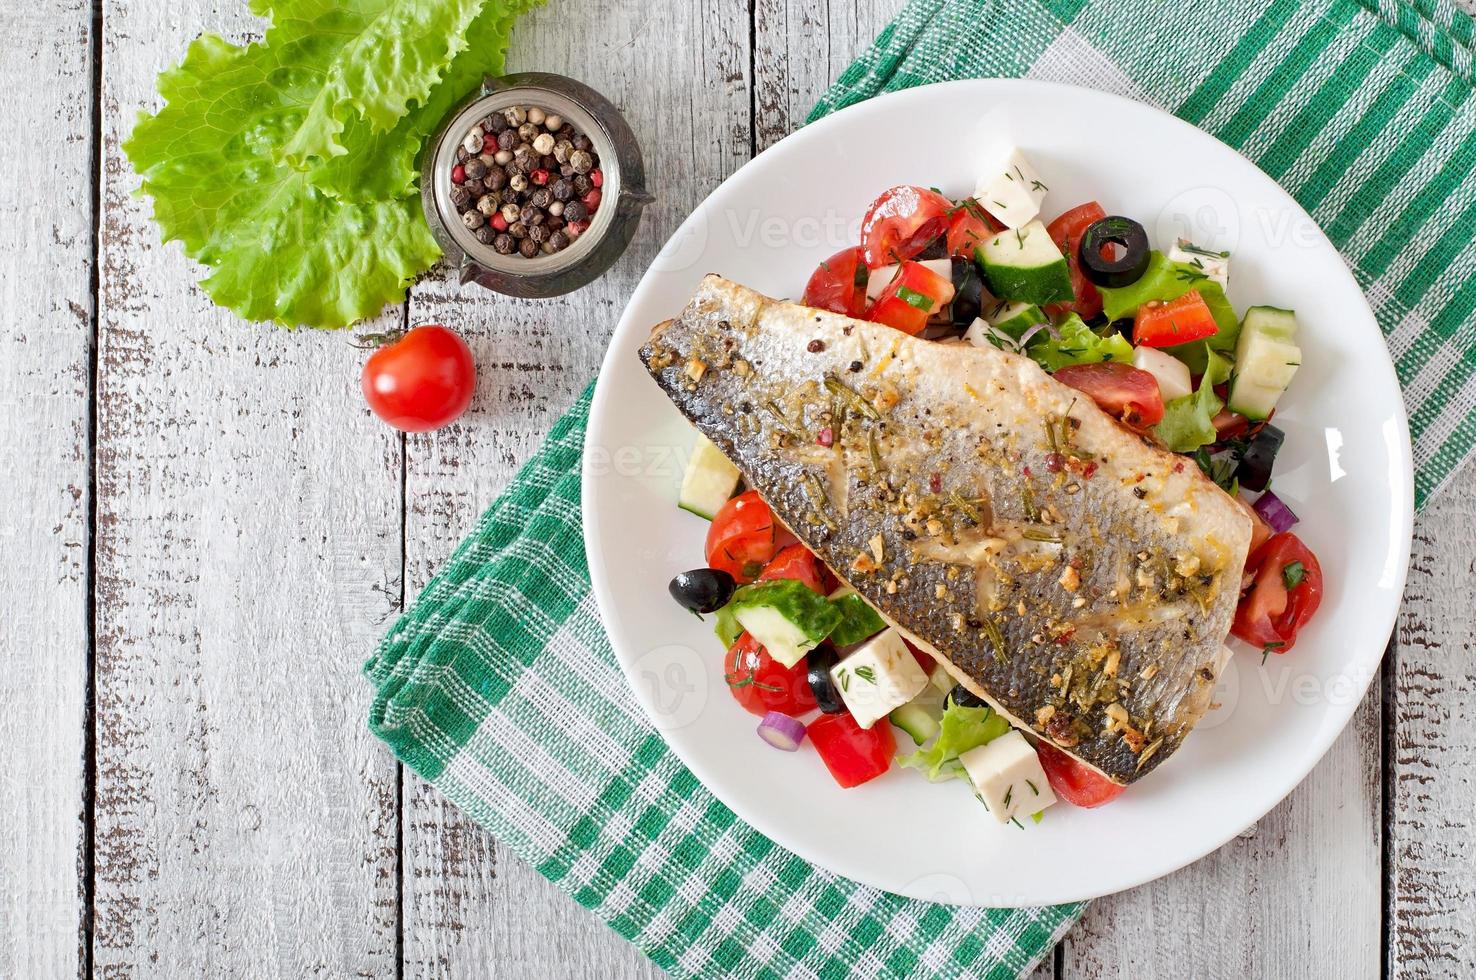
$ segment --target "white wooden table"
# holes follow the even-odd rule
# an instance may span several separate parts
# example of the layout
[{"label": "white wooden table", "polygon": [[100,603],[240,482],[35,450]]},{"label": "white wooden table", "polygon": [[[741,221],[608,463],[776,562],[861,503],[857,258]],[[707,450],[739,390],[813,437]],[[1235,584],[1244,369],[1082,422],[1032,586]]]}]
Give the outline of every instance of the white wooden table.
[{"label": "white wooden table", "polygon": [[[378,325],[444,320],[470,335],[482,374],[474,412],[445,433],[402,439],[368,415],[357,388],[361,353],[348,335],[256,328],[214,308],[192,284],[200,272],[159,240],[119,146],[139,107],[154,105],[154,78],[202,28],[244,38],[259,29],[239,0],[26,0],[0,9],[0,94],[8,124],[0,171],[0,436],[8,501],[0,525],[0,977],[654,976],[660,972],[402,769],[366,730],[361,663],[382,631],[587,382],[624,302],[659,243],[724,176],[796,126],[825,87],[895,12],[901,0],[628,0],[583,4],[555,0],[516,27],[510,67],[562,71],[589,81],[623,107],[642,143],[658,203],[647,212],[639,242],[604,280],[559,301],[517,303],[433,277]],[[1096,904],[1040,971],[1040,977],[1447,977],[1476,973],[1476,705],[1476,469],[1470,467],[1419,519],[1405,607],[1381,678],[1345,733],[1307,781],[1251,831],[1196,866]]]}]

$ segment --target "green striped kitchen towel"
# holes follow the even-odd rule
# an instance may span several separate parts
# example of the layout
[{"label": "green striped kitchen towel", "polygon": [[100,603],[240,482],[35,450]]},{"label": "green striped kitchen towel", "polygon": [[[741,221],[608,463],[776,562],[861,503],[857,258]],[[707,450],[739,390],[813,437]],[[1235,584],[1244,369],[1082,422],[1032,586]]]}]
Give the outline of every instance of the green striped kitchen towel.
[{"label": "green striped kitchen towel", "polygon": [[[588,391],[381,644],[365,669],[376,688],[370,724],[404,762],[530,863],[675,976],[803,977],[1016,976],[1030,968],[1080,914],[1081,905],[1016,910],[955,907],[898,898],[825,873],[762,837],[714,799],[677,760],[642,714],[606,642],[589,586],[580,519],[580,459],[588,407]],[[1381,0],[1299,0],[1174,4],[1153,0],[913,0],[818,105],[816,116],[884,91],[948,78],[1026,75],[1106,88],[1165,107],[1237,147],[1290,190],[1329,232],[1370,295],[1403,380],[1412,419],[1419,500],[1427,498],[1467,455],[1476,432],[1472,309],[1476,302],[1476,115],[1471,106],[1472,24],[1441,0],[1405,7]]]}]

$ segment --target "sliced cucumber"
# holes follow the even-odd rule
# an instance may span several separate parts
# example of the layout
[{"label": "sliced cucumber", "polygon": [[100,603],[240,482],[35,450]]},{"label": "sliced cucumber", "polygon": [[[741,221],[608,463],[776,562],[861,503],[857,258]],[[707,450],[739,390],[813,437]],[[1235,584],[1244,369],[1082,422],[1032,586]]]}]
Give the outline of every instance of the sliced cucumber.
[{"label": "sliced cucumber", "polygon": [[1227,405],[1232,410],[1252,420],[1261,420],[1267,418],[1290,383],[1301,363],[1303,353],[1294,341],[1298,329],[1294,312],[1270,307],[1254,307],[1247,311],[1236,350],[1236,363]]},{"label": "sliced cucumber", "polygon": [[1074,297],[1068,265],[1065,258],[1050,237],[1045,225],[1038,220],[1032,220],[1021,227],[1006,231],[976,247],[976,258],[983,270],[992,292],[1003,299],[1039,305],[1054,302],[1070,302]]},{"label": "sliced cucumber", "polygon": [[917,698],[893,710],[889,716],[891,722],[909,734],[917,745],[922,745],[940,732],[941,700],[936,714],[920,701],[934,688],[930,686]]},{"label": "sliced cucumber", "polygon": [[699,432],[685,471],[679,496],[679,507],[710,521],[732,495],[740,479],[739,469],[710,441]]},{"label": "sliced cucumber", "polygon": [[1020,302],[999,303],[995,310],[990,310],[986,318],[993,329],[1018,341],[1031,327],[1047,322],[1047,317],[1037,304]]},{"label": "sliced cucumber", "polygon": [[831,603],[840,610],[842,617],[839,623],[831,632],[830,639],[837,647],[850,646],[863,641],[886,628],[886,623],[876,611],[850,586],[841,586],[828,597]]},{"label": "sliced cucumber", "polygon": [[787,667],[792,667],[810,650],[824,640],[841,621],[842,613],[834,604],[796,580],[780,579],[743,587],[730,602],[734,620],[765,648],[771,658]]}]

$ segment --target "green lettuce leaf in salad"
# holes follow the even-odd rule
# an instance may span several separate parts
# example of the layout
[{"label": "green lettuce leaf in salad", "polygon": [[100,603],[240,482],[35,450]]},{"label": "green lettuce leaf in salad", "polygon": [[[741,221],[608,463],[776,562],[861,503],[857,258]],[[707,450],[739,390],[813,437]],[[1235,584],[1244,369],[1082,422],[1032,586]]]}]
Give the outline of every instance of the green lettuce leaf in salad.
[{"label": "green lettuce leaf in salad", "polygon": [[1148,268],[1137,281],[1125,287],[1099,287],[1105,316],[1111,321],[1133,316],[1141,304],[1151,301],[1166,301],[1178,298],[1191,290],[1197,290],[1209,309],[1218,327],[1217,333],[1206,340],[1163,349],[1168,353],[1185,362],[1195,374],[1205,373],[1205,349],[1220,352],[1234,351],[1240,330],[1240,322],[1221,285],[1206,276],[1203,271],[1191,265],[1172,262],[1161,251],[1150,251]]},{"label": "green lettuce leaf in salad", "polygon": [[[179,240],[188,256],[212,269],[201,285],[214,301],[251,320],[336,328],[376,314],[440,256],[416,196],[414,161],[431,126],[488,71],[499,71],[512,16],[531,5],[523,0],[256,0],[252,8],[274,20],[261,41],[242,47],[210,34],[194,41],[181,64],[160,74],[158,86],[165,103],[157,113],[141,117],[123,148],[139,174],[165,241]],[[416,25],[393,43],[385,43],[385,31]],[[365,83],[360,93],[343,99],[344,85]],[[321,124],[327,135],[304,135]]]},{"label": "green lettuce leaf in salad", "polygon": [[1133,359],[1133,348],[1120,333],[1110,329],[1105,337],[1094,332],[1076,313],[1067,316],[1056,329],[1057,336],[1051,337],[1042,333],[1036,335],[1047,339],[1030,344],[1024,352],[1049,372],[1053,372],[1065,366],[1079,364],[1089,364],[1113,361],[1131,364]]},{"label": "green lettuce leaf in salad", "polygon": [[1192,452],[1217,440],[1217,434],[1212,420],[1224,405],[1214,391],[1212,384],[1206,375],[1197,391],[1166,403],[1164,417],[1154,430],[1160,441],[1169,449],[1176,452]]},{"label": "green lettuce leaf in salad", "polygon": [[940,732],[932,743],[898,759],[899,765],[920,770],[932,781],[936,782],[964,776],[962,764],[957,761],[961,754],[1008,733],[1011,727],[1007,720],[986,706],[960,706],[950,698],[946,702],[940,722]]}]

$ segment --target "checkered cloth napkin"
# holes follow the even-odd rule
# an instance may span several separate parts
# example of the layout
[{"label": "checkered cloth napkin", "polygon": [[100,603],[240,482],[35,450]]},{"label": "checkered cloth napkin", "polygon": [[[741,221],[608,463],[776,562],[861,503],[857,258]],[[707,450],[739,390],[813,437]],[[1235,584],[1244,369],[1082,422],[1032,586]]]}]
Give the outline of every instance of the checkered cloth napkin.
[{"label": "checkered cloth napkin", "polygon": [[[382,643],[365,670],[377,689],[369,723],[402,760],[552,881],[675,976],[807,977],[1016,976],[1029,970],[1080,914],[1081,905],[1012,910],[956,907],[905,899],[856,884],[808,864],[739,821],[682,766],[642,714],[606,642],[589,585],[580,518],[580,460],[588,407],[588,391]],[[1368,293],[1398,368],[1410,413],[1420,501],[1432,494],[1470,452],[1476,433],[1476,120],[1471,98],[1472,26],[1465,16],[1440,0],[1405,6],[1383,0],[1300,0],[1179,4],[1150,0],[913,0],[815,108],[816,117],[884,91],[960,77],[1027,76],[1105,88],[1164,107],[1241,150],[1290,191],[1328,232]]]}]

